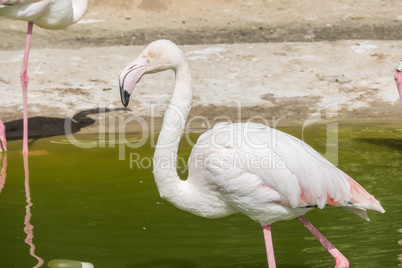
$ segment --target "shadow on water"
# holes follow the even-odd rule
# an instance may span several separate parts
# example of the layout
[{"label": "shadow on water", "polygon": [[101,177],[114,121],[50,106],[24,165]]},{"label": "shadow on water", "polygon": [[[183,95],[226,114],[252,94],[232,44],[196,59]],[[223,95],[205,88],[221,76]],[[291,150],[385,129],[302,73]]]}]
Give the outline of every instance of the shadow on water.
[{"label": "shadow on water", "polygon": [[[40,137],[47,137],[61,135],[66,135],[65,127],[66,121],[71,120],[70,126],[66,126],[70,129],[72,135],[73,134],[78,132],[84,128],[93,125],[97,120],[87,116],[101,114],[113,111],[129,111],[129,109],[127,108],[107,109],[109,108],[95,108],[78,112],[71,118],[41,117],[43,116],[32,117],[28,119],[28,133],[30,138],[36,138],[33,142]],[[7,139],[11,140],[22,139],[23,129],[23,120],[21,119],[16,120],[4,123],[6,128],[6,133]]]},{"label": "shadow on water", "polygon": [[198,265],[194,262],[189,260],[177,259],[165,258],[161,258],[159,259],[155,259],[140,263],[128,266],[127,268],[135,268],[139,267],[148,268],[158,267],[163,268],[194,268]]},{"label": "shadow on water", "polygon": [[402,151],[402,137],[401,139],[393,138],[358,138],[354,141],[367,143],[369,144],[381,146],[385,146],[395,150]]}]

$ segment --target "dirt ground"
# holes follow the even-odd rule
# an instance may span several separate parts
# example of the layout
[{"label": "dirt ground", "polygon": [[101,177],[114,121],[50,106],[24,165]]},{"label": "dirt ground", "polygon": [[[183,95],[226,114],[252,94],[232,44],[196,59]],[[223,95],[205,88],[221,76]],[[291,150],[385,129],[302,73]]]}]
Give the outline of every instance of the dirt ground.
[{"label": "dirt ground", "polygon": [[[63,135],[65,118],[73,118],[73,132],[90,133],[115,131],[123,117],[126,121],[126,131],[142,131],[141,119],[150,124],[154,116],[155,131],[160,127],[161,117],[169,99],[174,80],[173,73],[161,74],[141,81],[127,110],[120,103],[117,79],[119,72],[150,42],[157,39],[169,39],[181,46],[188,57],[193,78],[194,98],[190,119],[194,129],[204,129],[224,117],[233,121],[266,120],[272,125],[276,122],[283,126],[304,123],[315,114],[326,120],[354,123],[369,122],[393,122],[399,124],[402,112],[392,74],[402,52],[402,1],[380,0],[361,1],[271,0],[206,0],[202,1],[174,0],[89,0],[88,12],[80,22],[64,30],[54,31],[34,27],[29,67],[29,97],[30,135]],[[22,112],[19,73],[25,39],[26,23],[0,17],[0,116],[6,124],[8,137],[20,137]]]},{"label": "dirt ground", "polygon": [[[351,0],[248,0],[206,0],[200,1],[172,0],[90,0],[88,10],[81,22],[62,31],[49,31],[35,28],[33,48],[74,48],[90,46],[98,47],[107,46],[145,45],[154,40],[163,38],[169,39],[178,44],[198,44],[274,42],[305,42],[361,39],[378,40],[402,40],[402,2],[391,0],[371,0],[363,2]],[[0,50],[18,50],[25,41],[26,23],[1,19],[0,30]]]}]

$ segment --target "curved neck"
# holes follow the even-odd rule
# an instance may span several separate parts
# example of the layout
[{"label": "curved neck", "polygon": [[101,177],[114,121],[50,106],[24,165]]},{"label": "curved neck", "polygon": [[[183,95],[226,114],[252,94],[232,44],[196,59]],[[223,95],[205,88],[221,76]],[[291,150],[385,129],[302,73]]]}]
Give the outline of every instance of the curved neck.
[{"label": "curved neck", "polygon": [[86,13],[88,4],[88,0],[72,0],[73,16],[73,21],[74,23],[81,19],[84,15]]},{"label": "curved neck", "polygon": [[183,132],[188,114],[191,108],[192,97],[191,78],[188,66],[186,61],[183,61],[181,65],[176,69],[176,80],[174,90],[168,107],[164,115],[162,127],[155,150],[154,159],[153,158],[155,180],[161,196],[177,206],[180,201],[180,194],[177,194],[186,182],[180,179],[177,173],[177,167],[176,165],[178,148],[182,132]]}]

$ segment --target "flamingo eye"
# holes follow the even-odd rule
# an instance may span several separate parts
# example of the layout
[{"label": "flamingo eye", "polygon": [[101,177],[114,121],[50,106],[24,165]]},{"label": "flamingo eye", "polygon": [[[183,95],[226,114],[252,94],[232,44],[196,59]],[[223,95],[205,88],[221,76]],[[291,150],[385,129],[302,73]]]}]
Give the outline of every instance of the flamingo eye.
[{"label": "flamingo eye", "polygon": [[155,58],[156,55],[153,53],[152,52],[149,56],[152,58]]}]

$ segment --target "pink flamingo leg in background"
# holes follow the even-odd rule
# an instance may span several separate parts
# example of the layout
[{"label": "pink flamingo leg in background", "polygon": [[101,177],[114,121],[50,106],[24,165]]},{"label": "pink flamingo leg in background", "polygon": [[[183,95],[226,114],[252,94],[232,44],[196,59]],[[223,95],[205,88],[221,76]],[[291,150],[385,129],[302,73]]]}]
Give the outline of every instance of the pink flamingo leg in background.
[{"label": "pink flamingo leg in background", "polygon": [[0,152],[7,151],[7,146],[6,135],[5,137],[6,130],[4,125],[2,121],[0,119]]},{"label": "pink flamingo leg in background", "polygon": [[27,69],[31,39],[33,26],[33,22],[28,22],[28,27],[25,48],[23,62],[20,75],[21,79],[23,98],[23,151],[21,151],[25,154],[28,153],[28,128],[27,95],[27,86],[29,79],[28,75],[27,74]]},{"label": "pink flamingo leg in background", "polygon": [[276,266],[274,252],[272,240],[271,229],[271,225],[265,225],[264,227],[263,225],[264,241],[265,239],[266,250],[268,262],[268,267],[271,268],[276,268]]},{"label": "pink flamingo leg in background", "polygon": [[299,216],[298,218],[299,220],[313,235],[328,251],[331,255],[335,258],[336,264],[335,268],[348,268],[349,266],[349,262],[344,255],[329,242],[304,216]]},{"label": "pink flamingo leg in background", "polygon": [[394,73],[394,78],[396,83],[396,87],[397,87],[400,99],[401,106],[402,104],[402,57],[401,57],[399,62],[396,68],[395,75]]}]

